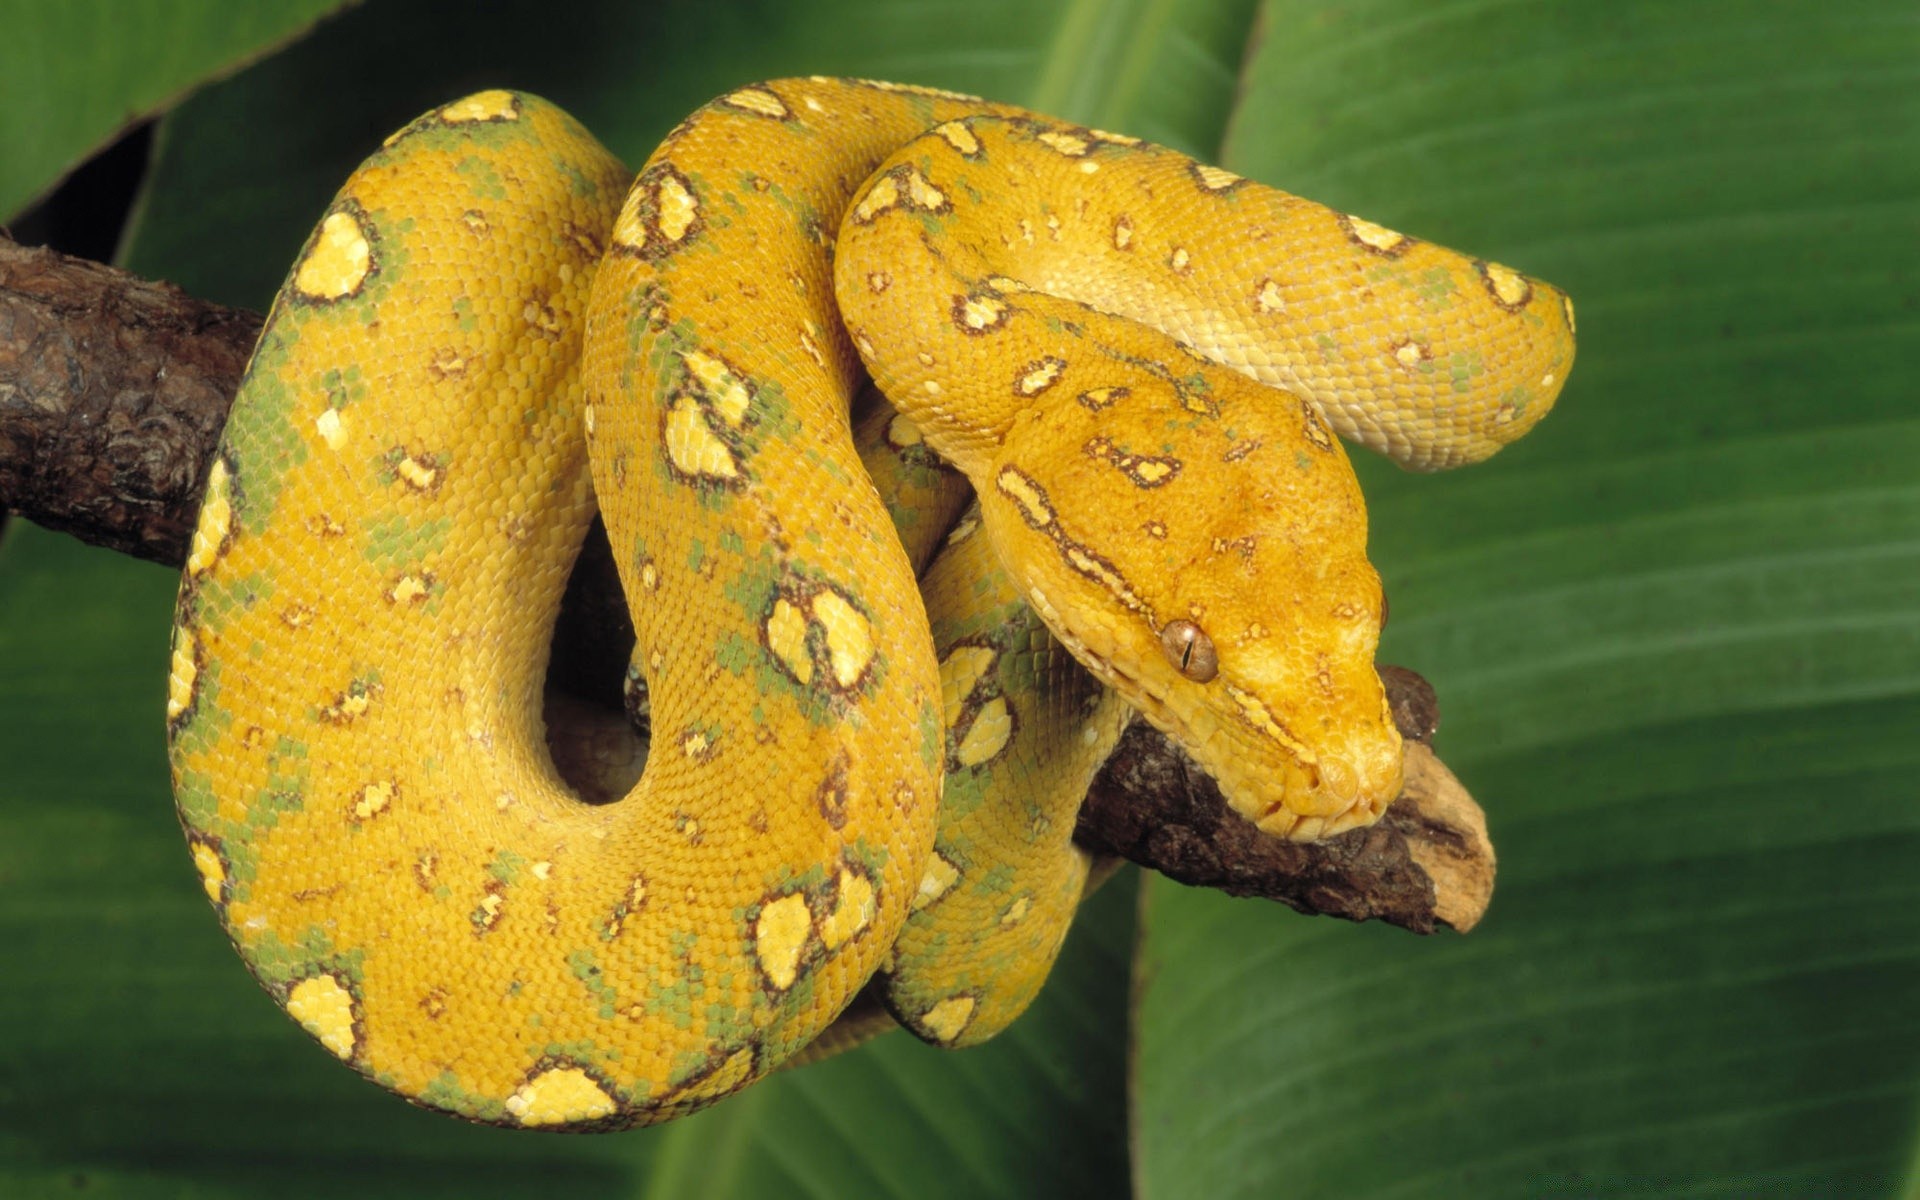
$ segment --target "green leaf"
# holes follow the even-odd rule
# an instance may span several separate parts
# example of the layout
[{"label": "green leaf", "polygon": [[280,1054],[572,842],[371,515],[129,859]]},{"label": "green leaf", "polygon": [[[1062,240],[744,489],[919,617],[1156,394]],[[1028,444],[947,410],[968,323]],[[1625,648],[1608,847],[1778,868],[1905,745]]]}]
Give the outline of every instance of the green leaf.
[{"label": "green leaf", "polygon": [[1910,4],[1500,2],[1364,0],[1343,5],[1273,2],[1227,145],[1229,165],[1413,233],[1504,261],[1568,288],[1578,307],[1581,353],[1558,413],[1491,465],[1437,479],[1366,467],[1375,551],[1395,613],[1383,657],[1427,674],[1447,715],[1439,749],[1486,808],[1503,867],[1491,914],[1473,934],[1415,943],[1386,931],[1348,929],[1154,883],[1147,896],[1138,1036],[1138,1171],[1146,1196],[1893,1195],[1915,1161],[1920,1075],[1920,805],[1920,414],[1912,376],[1920,329],[1920,27]]},{"label": "green leaf", "polygon": [[452,0],[390,0],[323,26],[310,41],[188,104],[166,125],[146,212],[130,249],[130,268],[165,276],[207,299],[264,309],[318,213],[376,140],[438,103],[483,87],[508,86],[542,94],[578,117],[602,142],[636,169],[662,137],[689,112],[719,93],[754,80],[806,74],[861,75],[951,88],[1017,103],[1042,103],[1069,119],[1108,124],[1204,155],[1219,144],[1253,0],[1130,0],[1071,4],[1045,22],[1027,0],[979,0],[963,5],[898,4],[875,0],[821,0],[773,4],[575,4],[566,22],[546,19],[548,7],[530,0],[479,7]]},{"label": "green leaf", "polygon": [[347,0],[279,0],[272,4],[235,0],[0,0],[0,85],[7,102],[0,105],[0,222],[12,217],[128,123],[155,114],[207,79],[228,73],[294,37]]}]

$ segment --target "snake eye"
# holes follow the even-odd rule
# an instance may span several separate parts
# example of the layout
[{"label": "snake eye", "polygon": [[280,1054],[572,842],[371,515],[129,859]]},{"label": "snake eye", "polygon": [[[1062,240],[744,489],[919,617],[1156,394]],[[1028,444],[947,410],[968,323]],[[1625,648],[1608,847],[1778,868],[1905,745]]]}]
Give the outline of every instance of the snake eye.
[{"label": "snake eye", "polygon": [[1161,630],[1160,637],[1163,649],[1169,660],[1184,677],[1203,684],[1213,679],[1218,673],[1217,655],[1211,639],[1193,622],[1183,619],[1170,622]]}]

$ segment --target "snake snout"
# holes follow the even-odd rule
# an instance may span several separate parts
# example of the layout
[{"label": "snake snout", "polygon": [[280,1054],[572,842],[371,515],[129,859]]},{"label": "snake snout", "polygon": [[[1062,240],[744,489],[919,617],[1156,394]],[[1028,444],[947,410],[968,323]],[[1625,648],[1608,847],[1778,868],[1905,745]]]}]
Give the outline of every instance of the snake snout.
[{"label": "snake snout", "polygon": [[1349,807],[1359,795],[1360,783],[1359,774],[1351,764],[1339,758],[1329,756],[1321,759],[1316,765],[1318,789],[1339,803],[1342,808]]},{"label": "snake snout", "polygon": [[1368,744],[1343,748],[1342,752],[1323,750],[1310,761],[1289,762],[1270,783],[1259,815],[1248,814],[1265,833],[1295,841],[1314,841],[1374,822],[1398,796],[1402,786],[1399,746]]}]

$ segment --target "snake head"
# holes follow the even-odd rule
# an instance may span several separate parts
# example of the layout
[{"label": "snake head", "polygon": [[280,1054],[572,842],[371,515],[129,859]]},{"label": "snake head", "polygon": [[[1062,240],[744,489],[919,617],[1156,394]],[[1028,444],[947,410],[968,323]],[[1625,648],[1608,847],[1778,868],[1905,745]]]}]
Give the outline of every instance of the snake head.
[{"label": "snake head", "polygon": [[1221,371],[1204,405],[1170,385],[1130,386],[1122,399],[1097,411],[1072,403],[1022,417],[979,488],[986,527],[1037,612],[1071,653],[1183,747],[1212,775],[1237,811],[1269,833],[1305,842],[1374,821],[1398,795],[1402,780],[1401,745],[1373,659],[1385,610],[1379,577],[1366,556],[1365,506],[1346,456],[1313,411],[1292,397]]}]

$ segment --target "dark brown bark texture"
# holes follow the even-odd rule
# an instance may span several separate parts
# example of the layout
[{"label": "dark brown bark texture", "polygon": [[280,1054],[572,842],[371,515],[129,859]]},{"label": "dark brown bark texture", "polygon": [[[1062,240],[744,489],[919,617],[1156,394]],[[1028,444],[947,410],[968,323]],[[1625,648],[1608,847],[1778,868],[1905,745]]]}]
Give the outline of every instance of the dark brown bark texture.
[{"label": "dark brown bark texture", "polygon": [[[16,244],[0,235],[0,508],[97,545],[175,567],[184,561],[206,469],[262,320],[259,315],[198,301],[169,284],[146,281],[114,268]],[[1306,846],[1265,837],[1229,809],[1210,779],[1159,733],[1137,720],[1089,793],[1075,835],[1089,850],[1128,858],[1184,883],[1281,901],[1303,912],[1386,922],[1425,934],[1444,924],[1463,931],[1478,921],[1490,899],[1495,861],[1480,809],[1425,744],[1439,721],[1434,694],[1422,678],[1405,668],[1381,667],[1397,722],[1408,738],[1407,789],[1378,825]],[[571,581],[556,637],[551,680],[561,689],[617,708],[632,633],[603,533],[596,527]]]}]

